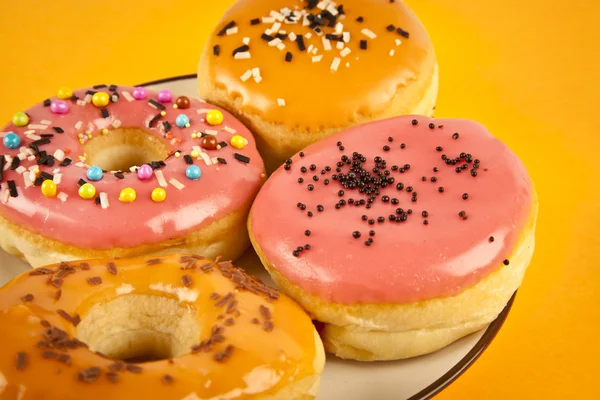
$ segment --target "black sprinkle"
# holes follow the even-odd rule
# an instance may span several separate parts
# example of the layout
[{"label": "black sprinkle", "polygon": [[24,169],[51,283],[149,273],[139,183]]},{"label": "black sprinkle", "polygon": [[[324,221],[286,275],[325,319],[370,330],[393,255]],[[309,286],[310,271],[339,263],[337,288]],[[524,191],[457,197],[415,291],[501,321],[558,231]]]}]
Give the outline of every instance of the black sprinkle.
[{"label": "black sprinkle", "polygon": [[93,96],[96,92],[92,90],[88,90],[86,93],[86,95],[90,95]]},{"label": "black sprinkle", "polygon": [[119,179],[124,179],[125,177],[123,173],[121,172],[118,172],[114,173],[114,176]]},{"label": "black sprinkle", "polygon": [[60,164],[60,166],[64,167],[70,165],[72,162],[72,160],[68,158],[65,158]]},{"label": "black sprinkle", "polygon": [[221,164],[227,164],[227,161],[225,159],[221,158],[217,158],[217,161]]},{"label": "black sprinkle", "polygon": [[355,20],[360,23],[364,22],[364,18],[361,16],[360,16]]},{"label": "black sprinkle", "polygon": [[272,36],[268,35],[265,33],[264,32],[261,36],[262,39],[268,42],[272,41],[275,38]]},{"label": "black sprinkle", "polygon": [[80,187],[87,183],[84,179],[79,179],[78,184],[79,188]]},{"label": "black sprinkle", "polygon": [[148,125],[150,128],[163,116],[160,113],[156,115],[149,121]]},{"label": "black sprinkle", "polygon": [[287,62],[291,62],[293,58],[293,56],[291,52],[287,52],[285,57],[285,61]]},{"label": "black sprinkle", "polygon": [[250,47],[247,45],[242,45],[234,50],[232,54],[234,56],[238,53],[246,52],[250,50]]},{"label": "black sprinkle", "polygon": [[43,178],[39,177],[37,177],[34,182],[34,185],[39,187],[40,186],[41,186],[44,180]]},{"label": "black sprinkle", "polygon": [[231,21],[225,25],[218,33],[217,36],[223,36],[226,34],[227,30],[232,28],[236,26],[236,25],[235,21]]},{"label": "black sprinkle", "polygon": [[511,262],[507,259],[506,258],[503,262],[504,265],[508,266],[510,263]]},{"label": "black sprinkle", "polygon": [[13,181],[15,180],[9,180],[7,182],[10,194],[10,196],[14,198],[18,197],[18,194],[15,182]]},{"label": "black sprinkle", "polygon": [[94,199],[96,205],[100,205],[101,203],[100,197],[96,197],[95,200]]},{"label": "black sprinkle", "polygon": [[44,133],[39,135],[43,138],[53,138],[54,136],[54,134],[53,134]]},{"label": "black sprinkle", "polygon": [[20,159],[18,157],[14,157],[12,160],[10,168],[11,170],[15,170],[19,167],[20,163]]},{"label": "black sprinkle", "polygon": [[44,180],[53,180],[54,176],[51,174],[47,172],[44,171],[40,173],[40,177]]},{"label": "black sprinkle", "polygon": [[117,90],[117,85],[110,85],[109,87],[109,91],[113,91],[113,92]]},{"label": "black sprinkle", "polygon": [[184,155],[184,159],[186,163],[187,164],[191,165],[193,164],[193,160],[191,156],[189,155]]},{"label": "black sprinkle", "polygon": [[219,45],[215,45],[213,48],[213,55],[218,56],[220,55],[220,47]]},{"label": "black sprinkle", "polygon": [[367,41],[365,40],[361,40],[360,43],[360,49],[365,50],[367,50],[368,44],[367,46]]},{"label": "black sprinkle", "polygon": [[296,42],[300,51],[305,51],[306,49],[306,47],[304,42],[304,38],[302,35],[298,35],[296,39]]},{"label": "black sprinkle", "polygon": [[4,155],[0,155],[0,183],[3,179],[3,173],[4,167],[6,163],[6,159]]},{"label": "black sprinkle", "polygon": [[396,31],[397,31],[399,35],[408,39],[409,37],[409,32],[406,31],[400,28],[397,28]]},{"label": "black sprinkle", "polygon": [[221,142],[217,144],[222,148],[224,148],[228,146],[228,144],[224,141]]},{"label": "black sprinkle", "polygon": [[100,89],[105,88],[108,86],[104,84],[99,84],[101,85],[97,85],[93,86],[93,89]]},{"label": "black sprinkle", "polygon": [[171,126],[169,122],[168,121],[164,121],[163,124],[165,132],[166,133],[167,133],[171,130]]},{"label": "black sprinkle", "polygon": [[38,140],[34,141],[29,144],[29,147],[37,151],[37,148],[40,146],[51,143],[50,142],[50,139],[46,138],[45,138]]},{"label": "black sprinkle", "polygon": [[251,25],[256,25],[260,24],[261,20],[258,18],[254,18],[256,19],[253,19],[250,21]]},{"label": "black sprinkle", "polygon": [[43,102],[43,106],[46,107],[47,107],[51,105],[51,100],[49,99],[45,99]]},{"label": "black sprinkle", "polygon": [[392,24],[389,25],[385,28],[390,32],[394,31],[396,29],[394,25]]},{"label": "black sprinkle", "polygon": [[246,163],[246,164],[250,162],[250,158],[246,156],[242,155],[238,153],[234,153],[234,158],[241,162]]},{"label": "black sprinkle", "polygon": [[167,108],[164,105],[152,99],[148,101],[148,103],[153,106],[160,110],[164,110]]},{"label": "black sprinkle", "polygon": [[107,109],[103,108],[102,110],[101,108],[101,114],[102,118],[107,118],[109,117],[109,113]]}]

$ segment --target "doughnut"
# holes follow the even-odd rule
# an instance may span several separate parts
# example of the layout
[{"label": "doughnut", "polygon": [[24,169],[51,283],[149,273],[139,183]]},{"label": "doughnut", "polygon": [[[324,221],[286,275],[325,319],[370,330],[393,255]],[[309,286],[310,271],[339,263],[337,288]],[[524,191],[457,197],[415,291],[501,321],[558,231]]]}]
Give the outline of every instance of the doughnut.
[{"label": "doughnut", "polygon": [[238,121],[224,110],[185,96],[176,97],[168,90],[156,92],[139,87],[97,85],[92,88],[73,91],[65,87],[59,89],[57,95],[23,112],[17,112],[11,123],[0,132],[0,246],[7,252],[24,259],[34,267],[56,262],[80,259],[118,258],[179,252],[192,252],[214,258],[218,255],[235,260],[250,244],[247,238],[246,221],[250,205],[264,180],[264,165],[249,131]]},{"label": "doughnut", "polygon": [[402,1],[374,0],[317,1],[313,0],[238,0],[225,14],[204,48],[198,68],[199,97],[227,109],[243,121],[254,133],[268,170],[272,171],[286,159],[303,148],[350,126],[406,114],[432,115],[438,91],[438,69],[434,49],[426,30],[410,9]]},{"label": "doughnut", "polygon": [[324,364],[323,346],[310,319],[296,303],[245,274],[228,262],[214,261],[193,255],[169,255],[164,257],[115,260],[72,261],[35,269],[17,277],[0,290],[0,399],[36,399],[57,400],[90,399],[175,399],[180,400],[253,399],[314,399]]},{"label": "doughnut", "polygon": [[466,335],[481,329],[494,320],[520,285],[534,250],[534,233],[538,208],[536,194],[526,169],[516,155],[478,123],[456,119],[435,119],[419,116],[403,116],[354,127],[311,146],[288,160],[272,176],[260,191],[250,212],[249,231],[254,248],[281,291],[292,297],[323,325],[322,335],[326,350],[340,357],[365,361],[403,359],[433,352]]}]

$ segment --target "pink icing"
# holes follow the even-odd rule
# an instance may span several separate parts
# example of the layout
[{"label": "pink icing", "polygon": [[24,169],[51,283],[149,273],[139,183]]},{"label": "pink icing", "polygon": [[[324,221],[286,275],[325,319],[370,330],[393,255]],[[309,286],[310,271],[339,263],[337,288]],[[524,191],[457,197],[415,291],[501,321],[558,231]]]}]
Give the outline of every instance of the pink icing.
[{"label": "pink icing", "polygon": [[[8,220],[42,236],[82,248],[105,249],[116,247],[129,247],[160,242],[168,239],[180,237],[199,229],[227,215],[252,200],[262,184],[263,163],[257,151],[253,137],[241,123],[223,109],[224,121],[220,126],[210,126],[204,122],[206,110],[218,108],[195,99],[190,99],[191,105],[187,110],[173,109],[171,104],[165,104],[166,115],[148,128],[149,121],[161,111],[148,103],[152,99],[157,100],[157,93],[146,89],[146,99],[129,101],[123,92],[133,93],[134,87],[118,87],[116,91],[120,96],[118,101],[107,106],[108,118],[102,118],[101,110],[90,103],[82,106],[69,99],[70,112],[60,115],[52,113],[49,106],[37,105],[26,111],[30,118],[30,126],[17,127],[10,123],[2,132],[13,131],[21,137],[21,146],[28,146],[33,140],[23,134],[33,128],[38,136],[44,133],[55,134],[50,143],[39,148],[51,155],[58,149],[71,149],[66,156],[74,161],[70,166],[60,167],[58,160],[53,167],[42,165],[39,170],[51,173],[58,167],[63,177],[56,190],[69,196],[64,203],[58,198],[46,198],[37,186],[26,187],[23,175],[9,169],[4,170],[0,193],[0,215]],[[104,209],[92,200],[84,200],[78,196],[78,181],[86,178],[87,167],[75,166],[82,151],[77,135],[90,129],[93,136],[100,135],[103,128],[113,129],[113,123],[123,128],[141,128],[161,139],[172,151],[181,149],[181,158],[170,157],[161,170],[167,182],[174,178],[185,186],[181,191],[169,182],[166,188],[167,198],[162,204],[151,201],[151,192],[159,186],[156,174],[148,180],[142,180],[134,173],[125,173],[125,179],[118,179],[110,173],[105,173],[101,181],[91,182],[97,188],[97,196],[103,192],[107,195],[109,207]],[[202,177],[196,181],[187,180],[185,172],[187,166],[183,156],[191,153],[193,146],[200,146],[200,134],[196,140],[191,137],[192,131],[203,132],[216,129],[218,141],[228,143],[233,135],[241,135],[248,140],[248,145],[240,150],[228,146],[218,150],[202,150],[209,156],[222,158],[228,163],[207,165],[203,159],[194,159],[194,164],[202,169]],[[119,193],[129,186],[138,193],[135,202],[127,204],[119,201]],[[5,204],[2,200],[10,179],[17,185],[18,197],[9,197]],[[191,128],[179,128],[175,123],[176,116],[184,112],[190,118]],[[1,146],[0,154],[15,157],[20,149],[11,150]],[[250,157],[250,162],[246,164],[235,159],[234,152]],[[172,139],[165,134],[164,121],[170,122]],[[87,88],[73,93],[82,100],[86,97]],[[28,168],[37,162],[24,159],[20,165]],[[43,121],[52,121],[44,130],[31,125],[45,125]],[[61,127],[65,133],[56,133],[51,127]],[[107,87],[99,90],[114,94]]]},{"label": "pink icing", "polygon": [[[454,295],[473,285],[498,268],[511,254],[528,219],[532,203],[532,184],[524,167],[517,156],[479,124],[465,120],[441,119],[407,116],[372,123],[350,129],[306,148],[304,157],[294,155],[290,171],[282,168],[275,172],[259,193],[251,211],[251,231],[270,263],[289,280],[308,292],[325,300],[344,304],[365,303],[403,303]],[[342,198],[337,193],[344,187],[331,177],[342,154],[351,155],[356,151],[366,156],[369,171],[375,166],[373,160],[377,155],[387,160],[387,167],[411,165],[405,172],[391,171],[394,183],[385,187],[370,209],[346,204],[339,209],[333,207],[342,199],[367,199],[355,189],[346,189]],[[446,165],[441,156],[458,157],[462,151],[481,161],[475,178],[470,173],[473,163],[459,173],[455,172],[456,165]],[[390,222],[388,218],[398,207],[414,210],[405,222]],[[374,241],[370,247],[365,245],[370,229],[375,231]],[[399,205],[381,201],[384,195],[399,199]],[[312,246],[295,257],[292,251],[306,244]],[[418,194],[416,203],[406,189],[410,185]],[[317,165],[316,171],[299,172],[302,165],[309,169],[311,164]],[[372,226],[361,218],[364,214],[376,221]],[[457,215],[464,210],[467,214],[466,221]],[[332,166],[331,172],[321,173],[325,166]],[[300,202],[307,206],[304,212],[296,205]],[[404,182],[405,188],[399,192],[396,185]],[[345,148],[341,152],[336,144],[340,140]],[[361,233],[359,240],[353,237],[354,230]],[[324,212],[317,211],[317,205],[324,205]],[[314,185],[314,191],[306,190],[309,183]],[[384,216],[385,222],[377,222],[378,216]],[[342,172],[348,174],[348,167],[344,165]],[[326,178],[330,179],[329,186],[323,185]],[[412,119],[418,119],[418,126],[411,123]],[[458,139],[451,138],[455,132],[459,133]],[[382,150],[385,145],[391,146],[389,151]],[[463,199],[463,193],[468,193],[468,200]],[[312,179],[315,174],[320,179],[316,182]],[[305,180],[298,184],[299,176]],[[427,210],[428,217],[421,216]]]}]

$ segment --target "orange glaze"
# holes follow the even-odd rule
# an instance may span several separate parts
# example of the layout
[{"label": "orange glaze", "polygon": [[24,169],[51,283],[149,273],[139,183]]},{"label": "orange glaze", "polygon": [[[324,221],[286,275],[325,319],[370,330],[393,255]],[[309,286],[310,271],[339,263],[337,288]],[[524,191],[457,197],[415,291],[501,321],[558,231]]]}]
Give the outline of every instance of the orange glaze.
[{"label": "orange glaze", "polygon": [[[425,29],[418,19],[406,5],[399,1],[392,3],[387,0],[341,0],[336,5],[343,5],[345,18],[337,20],[343,24],[343,31],[350,33],[350,39],[346,46],[352,51],[343,58],[335,42],[331,40],[332,50],[326,51],[321,37],[307,26],[282,22],[280,30],[302,36],[312,31],[312,38],[305,39],[306,47],[313,45],[323,57],[320,62],[312,63],[313,54],[300,51],[296,42],[284,38],[285,50],[270,46],[261,36],[273,23],[250,24],[252,19],[270,16],[270,11],[286,9],[302,11],[308,3],[303,0],[240,0],[228,10],[207,43],[202,63],[207,62],[210,80],[199,82],[201,96],[211,90],[209,85],[226,90],[230,97],[242,97],[238,112],[258,114],[268,121],[317,132],[324,127],[342,127],[356,120],[357,115],[380,114],[389,104],[399,89],[418,79],[428,80],[433,73],[435,57],[432,45]],[[250,59],[234,59],[232,52],[241,46],[245,37],[250,38]],[[252,77],[244,83],[240,78],[247,70],[259,67],[262,82],[256,83]],[[236,22],[238,33],[221,36],[216,36],[231,20]],[[409,32],[410,38],[402,37],[398,32],[385,29],[390,24]],[[335,56],[342,61],[337,71],[330,69]],[[366,28],[378,36],[372,39],[360,32]],[[368,50],[360,50],[360,40],[367,40]],[[324,26],[323,33],[335,33],[335,28]],[[214,56],[213,50],[215,45],[220,46],[220,56]],[[285,62],[286,52],[292,53],[292,62]],[[278,104],[277,99],[285,100],[286,105],[281,108]],[[315,14],[322,10],[315,8],[308,12]],[[362,23],[355,21],[360,15],[365,19]],[[400,39],[403,43],[398,46],[395,39]],[[396,54],[390,56],[392,48]]]},{"label": "orange glaze", "polygon": [[[135,398],[182,399],[194,392],[201,399],[230,394],[230,398],[257,398],[243,393],[247,386],[243,378],[258,368],[275,373],[280,379],[273,387],[266,386],[261,394],[278,392],[284,386],[315,373],[313,366],[315,351],[314,329],[310,320],[297,305],[286,297],[279,298],[277,291],[265,287],[244,276],[253,286],[265,288],[263,293],[257,294],[236,288],[236,284],[218,270],[233,271],[229,263],[216,264],[208,260],[196,259],[196,268],[181,270],[190,261],[180,262],[180,256],[174,255],[163,258],[160,264],[146,265],[146,259],[115,260],[117,275],[110,274],[106,266],[108,261],[89,261],[90,270],[82,270],[79,262],[71,262],[73,273],[63,277],[60,300],[55,300],[57,288],[47,283],[50,275],[32,276],[28,273],[22,274],[6,285],[0,293],[0,399],[16,399],[21,384],[25,389],[22,399],[130,399]],[[149,288],[151,284],[161,283],[183,288],[181,279],[185,273],[193,280],[188,289],[198,291],[197,301],[180,303],[196,312],[201,324],[201,334],[198,343],[209,337],[213,325],[225,326],[218,316],[226,307],[218,308],[210,297],[213,292],[222,295],[233,291],[238,302],[239,316],[235,317],[235,324],[224,327],[225,341],[214,345],[212,351],[185,355],[174,359],[172,364],[166,360],[137,364],[142,367],[141,373],[123,372],[118,374],[117,383],[111,383],[105,374],[114,360],[107,359],[83,347],[64,351],[37,347],[47,329],[41,325],[40,320],[45,320],[52,326],[65,331],[72,338],[77,336],[77,328],[56,313],[60,308],[72,316],[78,315],[84,318],[89,309],[96,304],[109,301],[117,297],[116,288],[128,283],[135,288],[130,294],[146,294],[160,296],[172,296]],[[77,381],[79,371],[98,366],[103,373],[93,383]],[[71,365],[42,358],[43,350],[51,350],[70,356]],[[269,333],[263,329],[264,317],[258,309],[262,304],[269,309],[274,327]],[[214,355],[229,345],[234,347],[231,357],[222,362],[215,361]],[[22,371],[16,369],[16,359],[19,352],[27,353],[27,363]],[[102,283],[94,286],[87,283],[88,277],[102,277]],[[200,267],[207,263],[215,268],[207,274]],[[174,381],[168,385],[161,381],[167,373]],[[24,303],[22,296],[33,293],[34,299]],[[3,393],[1,389],[2,375],[7,383]],[[60,270],[59,265],[47,267],[56,272]],[[259,318],[260,324],[251,323],[252,318]]]}]

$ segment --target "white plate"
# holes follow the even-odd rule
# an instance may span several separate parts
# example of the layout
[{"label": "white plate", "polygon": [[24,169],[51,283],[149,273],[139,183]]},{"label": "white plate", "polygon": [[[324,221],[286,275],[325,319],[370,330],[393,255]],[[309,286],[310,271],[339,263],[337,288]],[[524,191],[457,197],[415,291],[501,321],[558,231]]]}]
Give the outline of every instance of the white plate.
[{"label": "white plate", "polygon": [[[327,363],[321,382],[318,400],[363,400],[367,399],[388,400],[418,400],[431,398],[460,376],[478,357],[487,347],[500,329],[509,312],[515,295],[495,321],[484,330],[468,336],[435,353],[403,361],[367,363],[344,361],[332,356],[328,356]],[[180,95],[195,96],[196,90],[196,75],[187,75],[147,83],[143,85],[155,90],[167,88]],[[29,269],[28,265],[0,250],[0,285],[4,285],[8,280]],[[245,269],[250,273],[258,276],[266,282],[271,282],[253,250],[249,250],[235,265]]]}]

